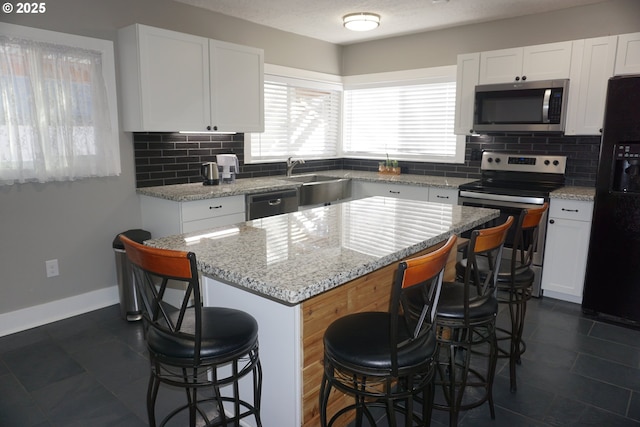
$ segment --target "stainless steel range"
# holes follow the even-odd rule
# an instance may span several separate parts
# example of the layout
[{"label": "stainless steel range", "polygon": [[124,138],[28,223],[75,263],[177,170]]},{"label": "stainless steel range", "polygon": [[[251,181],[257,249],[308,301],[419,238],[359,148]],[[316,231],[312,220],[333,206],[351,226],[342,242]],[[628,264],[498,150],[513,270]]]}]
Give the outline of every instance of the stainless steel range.
[{"label": "stainless steel range", "polygon": [[[482,156],[481,169],[481,180],[459,186],[459,203],[463,205],[498,209],[502,212],[495,223],[502,223],[510,214],[517,218],[523,209],[540,206],[549,200],[549,194],[554,190],[564,185],[566,162],[566,156],[540,155],[527,155],[499,152],[490,152],[485,151]],[[533,258],[534,270],[536,274],[536,279],[533,286],[532,295],[537,297],[541,295],[541,282],[546,231],[547,213],[541,220],[539,231],[538,245]],[[509,236],[505,245],[505,253],[508,257],[513,237]]]}]

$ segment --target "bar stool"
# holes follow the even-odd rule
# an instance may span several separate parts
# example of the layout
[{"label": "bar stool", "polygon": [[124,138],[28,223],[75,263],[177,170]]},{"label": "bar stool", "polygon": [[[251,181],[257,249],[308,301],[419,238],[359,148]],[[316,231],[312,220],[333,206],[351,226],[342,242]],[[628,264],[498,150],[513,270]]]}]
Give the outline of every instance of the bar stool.
[{"label": "bar stool", "polygon": [[[533,284],[535,280],[535,273],[531,267],[533,262],[533,256],[537,248],[540,224],[548,208],[548,203],[544,203],[540,208],[522,209],[514,231],[511,254],[509,258],[505,257],[500,269],[497,286],[499,303],[508,305],[510,320],[510,330],[498,328],[498,357],[509,358],[510,372],[510,392],[517,392],[516,365],[521,363],[521,356],[527,348],[522,338],[527,301],[531,298]],[[462,274],[466,268],[467,260],[463,258],[456,266],[457,274]],[[487,265],[480,260],[478,264],[480,270],[486,275]],[[509,340],[509,347],[500,346],[500,342]]]},{"label": "bar stool", "polygon": [[[158,425],[163,426],[177,415],[187,410],[190,427],[204,423],[208,426],[240,425],[240,420],[250,416],[255,419],[257,426],[261,426],[260,409],[262,374],[258,351],[258,325],[254,318],[246,313],[235,309],[202,306],[200,288],[195,253],[151,248],[119,235],[133,269],[142,304],[146,340],[150,358],[151,372],[147,394],[147,408],[150,427],[156,427],[155,407],[160,384],[166,384],[185,389],[188,403],[171,411]],[[239,394],[239,379],[250,375],[252,379],[253,403],[241,399]],[[171,297],[172,290],[185,290],[179,298]],[[230,413],[225,412],[225,402]]]},{"label": "bar stool", "polygon": [[[347,315],[333,322],[327,329],[324,336],[324,370],[320,392],[320,418],[322,427],[332,426],[337,422],[342,423],[355,414],[356,426],[361,426],[364,418],[372,426],[376,425],[375,415],[370,410],[378,406],[385,409],[388,426],[397,426],[396,412],[404,415],[404,426],[426,426],[430,425],[434,367],[433,363],[436,346],[433,322],[445,267],[450,253],[456,243],[457,237],[452,235],[440,249],[422,256],[400,262],[393,286],[389,312],[364,312]],[[340,409],[327,420],[327,410],[330,396],[333,389],[354,397],[354,403]],[[422,402],[421,414],[414,412],[414,400],[418,396]]]},{"label": "bar stool", "polygon": [[[457,426],[460,411],[468,410],[488,402],[491,418],[495,418],[492,388],[497,358],[497,346],[495,328],[495,322],[498,310],[496,291],[497,277],[502,257],[502,252],[507,233],[514,220],[511,215],[503,224],[495,227],[472,231],[468,246],[467,267],[464,274],[463,281],[443,284],[436,320],[438,349],[436,360],[438,371],[435,382],[442,387],[444,402],[434,402],[433,408],[449,411],[449,426]],[[486,372],[480,372],[478,362],[472,361],[472,354],[477,355],[476,349],[482,349],[488,345]],[[487,261],[490,274],[482,274],[477,264],[480,259]],[[480,389],[480,396],[473,399],[467,393],[467,389]]]}]

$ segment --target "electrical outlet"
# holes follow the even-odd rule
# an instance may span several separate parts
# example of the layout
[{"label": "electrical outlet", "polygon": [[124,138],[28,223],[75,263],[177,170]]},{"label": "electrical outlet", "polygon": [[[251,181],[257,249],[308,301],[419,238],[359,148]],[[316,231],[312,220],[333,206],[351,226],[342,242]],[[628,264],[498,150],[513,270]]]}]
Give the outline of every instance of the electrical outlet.
[{"label": "electrical outlet", "polygon": [[45,261],[46,269],[46,274],[48,278],[57,276],[59,275],[59,271],[58,260],[56,259],[52,259],[54,260],[49,260]]}]

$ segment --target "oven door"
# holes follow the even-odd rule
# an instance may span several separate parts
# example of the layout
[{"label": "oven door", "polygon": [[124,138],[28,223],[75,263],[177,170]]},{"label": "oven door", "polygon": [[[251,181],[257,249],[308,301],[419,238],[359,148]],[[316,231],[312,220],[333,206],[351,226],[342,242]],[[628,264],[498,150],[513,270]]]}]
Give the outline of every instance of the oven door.
[{"label": "oven door", "polygon": [[[466,206],[480,207],[500,210],[500,216],[494,220],[496,225],[504,222],[509,216],[513,216],[516,221],[523,209],[538,208],[545,202],[538,204],[515,202],[504,200],[490,200],[479,198],[460,196],[458,200],[459,204]],[[537,245],[533,257],[533,269],[535,273],[535,281],[532,292],[533,296],[538,297],[541,295],[541,280],[544,251],[548,210],[541,219]],[[514,237],[513,232],[509,233],[505,242],[504,259],[511,259],[511,252]]]}]

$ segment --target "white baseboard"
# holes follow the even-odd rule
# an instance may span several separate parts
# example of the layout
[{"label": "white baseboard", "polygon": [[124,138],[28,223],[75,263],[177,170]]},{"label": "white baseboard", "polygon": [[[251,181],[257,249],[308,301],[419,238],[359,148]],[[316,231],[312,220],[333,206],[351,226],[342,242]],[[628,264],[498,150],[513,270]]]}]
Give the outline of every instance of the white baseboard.
[{"label": "white baseboard", "polygon": [[18,310],[11,312],[0,314],[0,337],[29,329],[56,321],[60,320],[119,303],[119,295],[117,286],[105,288],[79,295],[39,305]]}]

